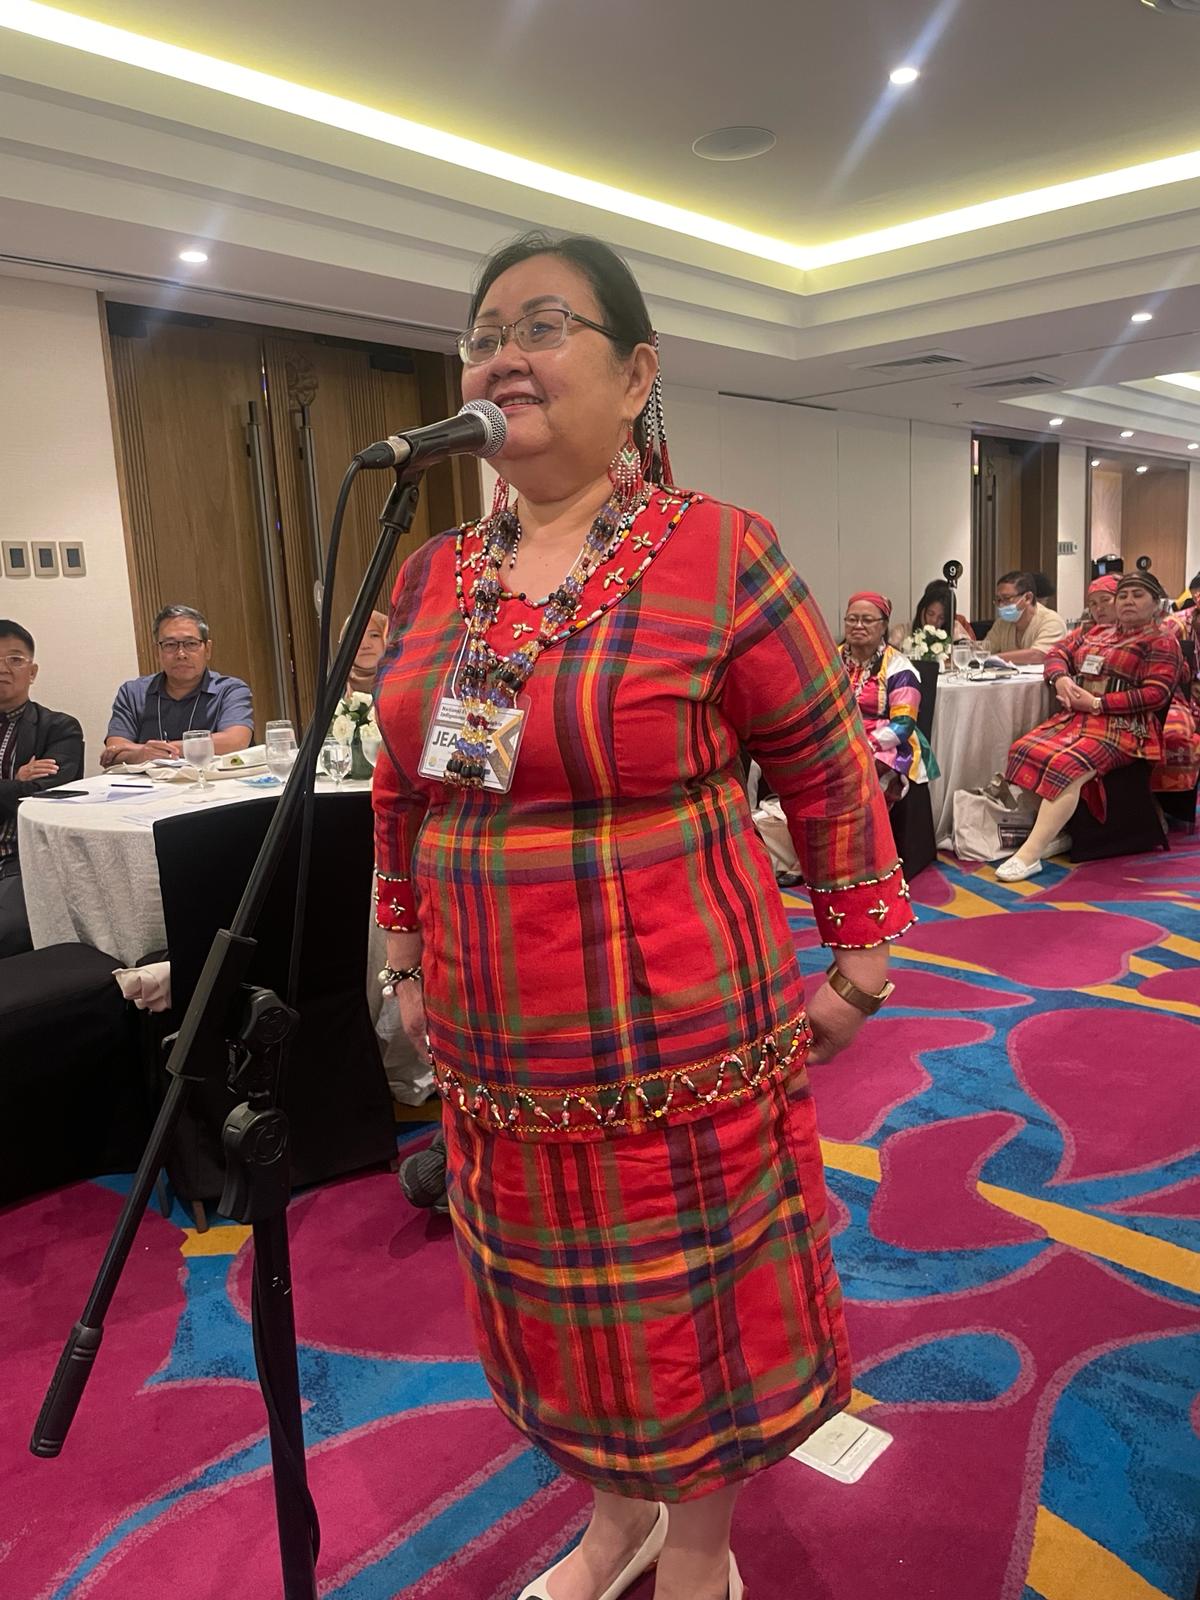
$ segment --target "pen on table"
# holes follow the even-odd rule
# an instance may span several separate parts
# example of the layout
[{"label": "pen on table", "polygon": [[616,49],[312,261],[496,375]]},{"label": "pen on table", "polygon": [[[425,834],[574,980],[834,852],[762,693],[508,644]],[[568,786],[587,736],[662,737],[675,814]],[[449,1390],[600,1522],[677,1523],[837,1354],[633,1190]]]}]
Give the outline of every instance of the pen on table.
[{"label": "pen on table", "polygon": [[112,780],[110,784],[111,788],[138,789],[152,789],[157,786],[151,781],[142,782],[119,780]]}]

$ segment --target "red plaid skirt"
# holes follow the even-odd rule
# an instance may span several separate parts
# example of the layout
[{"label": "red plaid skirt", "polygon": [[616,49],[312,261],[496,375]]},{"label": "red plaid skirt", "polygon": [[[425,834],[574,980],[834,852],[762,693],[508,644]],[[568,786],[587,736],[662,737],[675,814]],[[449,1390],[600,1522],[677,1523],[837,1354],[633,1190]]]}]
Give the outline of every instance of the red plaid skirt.
[{"label": "red plaid skirt", "polygon": [[450,1107],[445,1112],[452,1216],[482,1365],[501,1410],[566,1472],[610,1492],[666,1501],[688,1500],[736,1482],[781,1459],[848,1402],[850,1389],[849,1353],[829,1239],[823,1171],[807,1075],[802,1071],[785,1084],[772,1083],[751,1100],[705,1118],[598,1142],[526,1141],[492,1133]]},{"label": "red plaid skirt", "polygon": [[1147,733],[1142,737],[1107,714],[1073,713],[1063,710],[1015,741],[1010,750],[1005,771],[1007,781],[1044,799],[1057,799],[1072,783],[1093,773],[1103,775],[1140,758],[1155,762],[1162,758],[1163,750],[1160,722],[1153,715],[1147,719]]}]

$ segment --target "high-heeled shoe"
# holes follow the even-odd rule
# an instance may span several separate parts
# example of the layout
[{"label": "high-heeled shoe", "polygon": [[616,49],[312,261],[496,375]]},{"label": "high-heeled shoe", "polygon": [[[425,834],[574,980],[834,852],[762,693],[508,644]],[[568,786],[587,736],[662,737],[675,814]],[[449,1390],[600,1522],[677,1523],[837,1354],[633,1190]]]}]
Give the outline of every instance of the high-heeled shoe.
[{"label": "high-heeled shoe", "polygon": [[[656,1520],[645,1540],[611,1583],[602,1592],[596,1600],[617,1600],[657,1561],[666,1538],[668,1523],[667,1507],[660,1503]],[[518,1600],[551,1600],[546,1584],[552,1575],[564,1562],[560,1561],[544,1572],[522,1590]],[[738,1597],[741,1592],[739,1579]]]}]

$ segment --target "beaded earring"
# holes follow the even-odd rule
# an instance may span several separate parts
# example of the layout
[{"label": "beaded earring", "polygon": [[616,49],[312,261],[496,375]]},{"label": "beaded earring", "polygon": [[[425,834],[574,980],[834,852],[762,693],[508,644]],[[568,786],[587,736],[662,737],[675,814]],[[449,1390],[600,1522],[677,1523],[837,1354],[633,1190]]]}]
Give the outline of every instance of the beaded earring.
[{"label": "beaded earring", "polygon": [[[665,419],[662,394],[661,366],[656,373],[652,388],[641,416],[641,420],[645,431],[646,445],[642,464],[645,481],[665,488],[674,487],[665,429]],[[658,334],[654,330],[650,339],[657,354],[659,347]]]},{"label": "beaded earring", "polygon": [[632,427],[627,423],[624,440],[609,465],[608,474],[622,509],[628,508],[640,498],[644,489],[642,461],[635,442]]},{"label": "beaded earring", "polygon": [[501,477],[497,477],[489,519],[497,519],[507,511],[509,502],[510,486],[508,482]]}]

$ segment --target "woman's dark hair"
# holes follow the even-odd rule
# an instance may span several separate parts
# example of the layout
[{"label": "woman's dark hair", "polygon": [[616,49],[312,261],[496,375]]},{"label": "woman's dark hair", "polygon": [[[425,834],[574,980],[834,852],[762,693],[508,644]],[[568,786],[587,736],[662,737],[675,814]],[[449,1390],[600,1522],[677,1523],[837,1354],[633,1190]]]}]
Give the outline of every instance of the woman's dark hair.
[{"label": "woman's dark hair", "polygon": [[[611,343],[618,359],[627,360],[639,343],[654,344],[653,326],[641,291],[625,259],[600,239],[584,235],[554,236],[542,230],[532,230],[497,248],[481,267],[470,303],[468,324],[473,325],[490,287],[502,273],[534,257],[550,254],[575,266],[588,281],[601,312],[601,319],[612,335]],[[644,412],[636,421],[634,430],[637,447],[644,450],[647,440]]]},{"label": "woman's dark hair", "polygon": [[956,607],[954,592],[946,582],[941,580],[934,580],[928,584],[915,609],[912,628],[913,633],[924,624],[924,613],[931,602],[942,602],[944,616],[944,626],[949,633],[953,630]]}]

